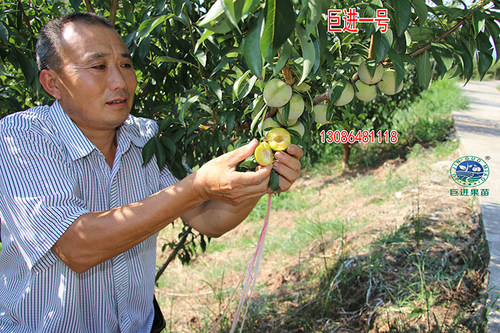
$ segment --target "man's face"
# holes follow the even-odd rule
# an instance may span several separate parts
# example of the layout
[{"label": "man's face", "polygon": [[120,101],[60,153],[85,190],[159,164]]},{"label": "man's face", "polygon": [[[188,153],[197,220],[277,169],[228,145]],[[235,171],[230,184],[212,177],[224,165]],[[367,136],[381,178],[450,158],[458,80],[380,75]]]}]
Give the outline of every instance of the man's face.
[{"label": "man's face", "polygon": [[131,60],[130,54],[125,44],[115,31],[104,26],[74,22],[64,25],[60,50],[59,50],[63,65],[57,76],[58,85],[61,96],[59,100],[64,110],[86,135],[95,135],[97,131],[115,129],[126,119],[132,107],[137,81]]}]

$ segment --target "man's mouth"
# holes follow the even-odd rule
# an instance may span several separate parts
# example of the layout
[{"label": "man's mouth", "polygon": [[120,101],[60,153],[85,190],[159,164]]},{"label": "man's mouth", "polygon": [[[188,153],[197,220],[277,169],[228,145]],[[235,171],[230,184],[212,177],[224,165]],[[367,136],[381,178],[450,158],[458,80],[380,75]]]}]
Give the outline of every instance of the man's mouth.
[{"label": "man's mouth", "polygon": [[114,100],[106,103],[106,104],[111,105],[115,105],[126,104],[127,100],[128,99],[121,99],[119,100]]}]

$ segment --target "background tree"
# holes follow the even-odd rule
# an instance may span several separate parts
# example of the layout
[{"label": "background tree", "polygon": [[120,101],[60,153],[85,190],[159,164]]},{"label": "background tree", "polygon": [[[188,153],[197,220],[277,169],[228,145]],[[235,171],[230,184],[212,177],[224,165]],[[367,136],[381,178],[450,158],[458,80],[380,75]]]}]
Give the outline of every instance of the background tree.
[{"label": "background tree", "polygon": [[[315,162],[309,148],[320,141],[320,131],[325,129],[353,131],[390,129],[392,111],[396,105],[418,95],[419,91],[428,87],[432,79],[450,73],[467,81],[472,77],[475,64],[480,79],[497,60],[500,42],[499,0],[485,0],[470,4],[460,1],[453,5],[437,0],[336,1],[318,0],[220,0],[216,1],[150,0],[83,0],[58,1],[40,0],[8,0],[0,4],[0,116],[51,101],[39,84],[34,57],[34,47],[39,30],[50,18],[77,11],[93,11],[108,17],[123,37],[132,54],[139,84],[133,114],[156,119],[161,127],[158,133],[144,148],[144,160],[155,158],[159,166],[167,164],[177,177],[182,178],[187,172],[182,160],[191,168],[196,168],[215,156],[231,150],[252,138],[262,136],[265,129],[264,120],[280,113],[284,126],[290,125],[290,102],[280,110],[268,106],[262,95],[266,83],[273,78],[279,78],[294,87],[292,91],[302,97],[305,110],[297,120],[305,130],[292,130],[295,142],[302,145],[306,152],[305,162]],[[374,100],[366,103],[355,97],[354,101],[342,106],[334,105],[345,86],[359,81],[358,66],[365,59],[372,59],[373,65],[367,68],[373,76],[377,63],[395,69],[395,87],[404,82],[402,93],[391,96],[378,93]],[[361,18],[377,18],[377,10],[386,9],[390,20],[386,33],[375,23],[356,23],[359,32],[328,32],[328,9],[355,10]],[[198,243],[205,249],[206,239],[186,227],[180,237],[181,241],[167,244],[187,263]],[[325,118],[318,123],[312,106],[327,102]],[[344,143],[344,163],[347,167],[351,147],[356,141]],[[342,12],[339,17],[349,19],[349,14]]]}]

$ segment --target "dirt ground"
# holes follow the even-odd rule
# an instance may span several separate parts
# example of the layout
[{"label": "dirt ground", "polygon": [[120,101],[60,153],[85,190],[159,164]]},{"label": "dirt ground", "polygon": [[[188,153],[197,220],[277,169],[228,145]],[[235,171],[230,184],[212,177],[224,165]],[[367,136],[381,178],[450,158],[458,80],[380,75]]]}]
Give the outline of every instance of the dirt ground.
[{"label": "dirt ground", "polygon": [[[309,193],[308,200],[315,203],[313,208],[290,212],[271,213],[270,226],[268,237],[272,237],[273,230],[294,228],[297,218],[315,218],[324,221],[334,219],[345,221],[342,236],[316,240],[298,254],[289,256],[267,253],[263,260],[258,279],[259,288],[254,295],[258,302],[268,299],[271,308],[283,308],[282,314],[274,314],[273,320],[265,315],[260,317],[260,323],[249,322],[249,327],[255,327],[254,331],[277,332],[292,331],[283,327],[283,315],[301,316],[299,312],[293,314],[290,309],[303,307],[302,298],[290,294],[290,290],[306,294],[305,276],[324,274],[325,263],[340,263],[333,270],[345,269],[363,264],[360,258],[382,252],[386,271],[378,278],[359,279],[350,290],[350,297],[337,309],[337,313],[315,319],[314,332],[390,332],[407,331],[407,327],[425,328],[452,325],[453,320],[471,298],[480,298],[487,275],[486,270],[487,253],[479,248],[485,242],[480,219],[472,197],[450,195],[450,189],[459,187],[450,179],[449,168],[459,155],[457,151],[441,156],[426,153],[425,150],[406,160],[400,158],[387,161],[375,168],[357,173],[345,173],[331,176],[311,177],[305,173],[294,186],[294,191]],[[230,295],[238,285],[244,270],[227,268],[213,269],[252,255],[253,248],[240,249],[228,246],[226,250],[202,254],[187,267],[173,261],[164,274],[171,284],[155,289],[163,310],[170,323],[169,332],[207,332],[219,314],[224,313]],[[458,284],[453,286],[438,283],[426,287],[437,291],[444,302],[436,302],[431,309],[434,319],[422,314],[413,315],[402,323],[402,317],[408,318],[408,309],[400,305],[392,304],[385,295],[372,291],[373,284],[385,284],[390,291],[391,284],[416,274],[416,268],[402,252],[393,248],[402,245],[379,242],[373,245],[380,236],[406,229],[407,234],[415,236],[413,241],[405,243],[405,253],[415,251],[439,259],[447,269],[462,265],[474,250],[479,251],[483,266],[462,276]],[[255,231],[255,226],[244,224],[216,241],[230,243]],[[476,302],[473,309],[467,309],[477,317],[481,304]],[[469,332],[467,325],[455,325],[459,332]],[[159,263],[169,254],[158,249]],[[176,235],[174,230],[162,235],[160,240]],[[308,329],[297,329],[296,332],[308,332]],[[213,268],[211,275],[205,272]]]}]

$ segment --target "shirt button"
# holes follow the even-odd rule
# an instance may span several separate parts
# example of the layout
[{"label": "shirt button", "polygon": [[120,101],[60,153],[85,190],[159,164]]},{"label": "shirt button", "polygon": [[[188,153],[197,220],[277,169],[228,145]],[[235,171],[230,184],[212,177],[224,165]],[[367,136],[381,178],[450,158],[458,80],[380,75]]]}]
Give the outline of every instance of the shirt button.
[{"label": "shirt button", "polygon": [[122,284],[120,284],[118,288],[120,290],[118,291],[123,291],[125,288],[126,287]]}]

